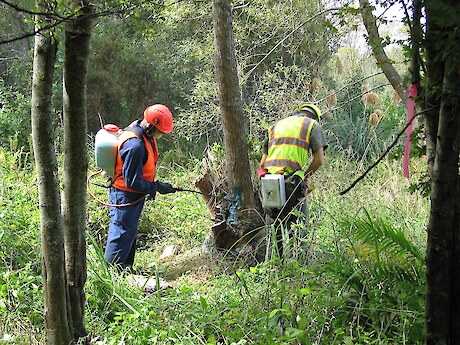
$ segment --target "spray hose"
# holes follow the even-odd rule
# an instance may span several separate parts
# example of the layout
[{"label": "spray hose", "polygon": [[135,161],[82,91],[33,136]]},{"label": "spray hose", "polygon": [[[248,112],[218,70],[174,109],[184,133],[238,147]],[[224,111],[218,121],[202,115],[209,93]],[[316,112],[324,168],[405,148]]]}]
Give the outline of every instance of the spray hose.
[{"label": "spray hose", "polygon": [[108,203],[99,199],[97,196],[95,196],[90,187],[90,184],[92,183],[98,186],[108,188],[111,186],[107,186],[99,184],[92,182],[91,181],[93,177],[103,172],[103,169],[100,170],[91,174],[87,179],[87,188],[90,195],[97,201],[102,205],[106,207],[117,207],[117,208],[129,206],[136,204],[140,202],[145,199],[146,199],[147,196],[143,196],[140,198],[132,202],[123,204],[114,204]]},{"label": "spray hose", "polygon": [[[99,184],[91,181],[93,177],[103,172],[103,169],[100,170],[92,174],[88,177],[87,182],[87,188],[90,195],[97,201],[102,205],[106,207],[117,207],[117,208],[129,206],[136,204],[142,201],[143,200],[148,200],[150,196],[151,195],[145,195],[138,199],[132,202],[123,204],[114,204],[108,203],[99,199],[97,196],[95,196],[90,187],[90,183],[101,187],[107,188],[111,187],[105,185]],[[209,194],[193,190],[180,188],[181,187],[176,187],[173,189],[177,192],[188,192],[209,196]]]}]

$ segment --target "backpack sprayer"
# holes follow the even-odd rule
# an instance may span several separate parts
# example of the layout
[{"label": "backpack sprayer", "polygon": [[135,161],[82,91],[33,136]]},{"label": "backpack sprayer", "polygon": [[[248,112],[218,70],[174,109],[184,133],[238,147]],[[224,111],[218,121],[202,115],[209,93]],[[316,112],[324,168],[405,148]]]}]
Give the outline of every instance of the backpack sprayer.
[{"label": "backpack sprayer", "polygon": [[[116,125],[112,124],[107,124],[96,133],[95,140],[95,163],[101,169],[90,175],[87,180],[87,188],[91,196],[102,205],[108,207],[123,207],[133,205],[143,200],[148,200],[151,195],[146,195],[130,203],[122,204],[118,205],[105,202],[96,197],[89,187],[91,183],[108,189],[111,185],[115,172],[115,168],[118,151],[118,139],[123,130]],[[111,182],[109,186],[91,182],[92,178],[99,174],[105,174]],[[193,190],[176,187],[173,190],[181,192],[189,192],[204,195],[208,195],[208,194]]]},{"label": "backpack sprayer", "polygon": [[285,180],[284,175],[280,174],[267,174],[262,176],[260,180],[261,184],[262,204],[264,208],[282,208],[286,203]]},{"label": "backpack sprayer", "polygon": [[[286,187],[285,183],[286,179],[296,172],[295,171],[290,174],[286,176],[283,174],[268,174],[267,170],[263,168],[258,168],[257,173],[260,179],[260,187],[262,203],[262,206],[267,209],[273,209],[271,208],[279,209],[284,207],[288,200],[293,195],[287,196],[286,193]],[[308,195],[313,191],[307,185],[306,195]],[[295,191],[300,186],[300,182],[294,188]]]}]

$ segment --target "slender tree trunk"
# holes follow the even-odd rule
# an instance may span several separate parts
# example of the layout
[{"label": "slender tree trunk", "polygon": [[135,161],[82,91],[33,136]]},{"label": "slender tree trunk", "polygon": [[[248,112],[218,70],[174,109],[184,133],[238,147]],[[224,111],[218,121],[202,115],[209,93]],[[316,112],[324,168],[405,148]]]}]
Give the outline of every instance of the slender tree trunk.
[{"label": "slender tree trunk", "polygon": [[[67,316],[65,270],[63,224],[60,211],[59,185],[57,164],[53,142],[51,120],[51,101],[54,69],[57,47],[53,32],[43,32],[35,35],[34,66],[32,92],[32,110],[31,108],[33,145],[37,174],[37,182],[39,190],[39,199],[42,254],[42,263],[44,298],[44,313],[47,344],[54,345],[63,345],[72,343],[73,339],[71,334]],[[46,2],[38,1],[39,8],[46,10]]]},{"label": "slender tree trunk", "polygon": [[[213,14],[216,72],[219,95],[220,106],[226,150],[226,184],[218,183],[207,170],[196,185],[201,191],[212,196],[206,198],[208,207],[213,215],[214,223],[211,230],[211,234],[215,249],[226,250],[248,243],[253,238],[252,231],[261,225],[260,208],[254,195],[244,125],[243,109],[238,77],[234,45],[232,24],[231,5],[229,0],[213,0]],[[228,196],[224,199],[215,197],[222,192]],[[225,184],[225,189],[221,187]]]},{"label": "slender tree trunk", "polygon": [[94,11],[87,1],[73,0],[74,7],[82,6],[76,16],[75,20],[67,22],[65,29],[65,49],[63,94],[64,116],[64,186],[62,211],[64,222],[66,265],[66,274],[69,293],[70,315],[76,338],[85,335],[84,308],[85,300],[84,287],[86,280],[86,242],[85,238],[86,220],[86,182],[88,165],[86,140],[87,130],[86,95],[86,87],[92,25],[92,20],[90,16]]},{"label": "slender tree trunk", "polygon": [[402,79],[393,66],[390,60],[386,54],[379,34],[375,16],[372,13],[372,8],[370,5],[368,0],[359,0],[363,22],[368,33],[368,42],[373,52],[374,57],[376,58],[378,67],[380,67],[388,80],[403,102],[405,102],[407,98],[407,92]]},{"label": "slender tree trunk", "polygon": [[[460,176],[457,176],[457,182],[456,193],[457,197],[454,218],[453,230],[454,234],[453,239],[454,246],[453,251],[454,261],[453,259],[452,281],[451,288],[453,292],[452,301],[452,313],[450,325],[450,334],[451,339],[460,339],[460,296],[458,292],[460,289],[460,202],[459,198],[460,194]],[[460,128],[459,131],[460,134]]]},{"label": "slender tree trunk", "polygon": [[426,108],[431,109],[426,115],[426,123],[425,132],[428,173],[430,177],[432,174],[436,151],[436,139],[438,128],[440,101],[441,94],[439,91],[440,85],[442,85],[443,76],[445,65],[444,60],[440,58],[442,54],[443,45],[438,44],[446,39],[445,34],[435,17],[432,21],[432,16],[436,17],[436,13],[433,13],[432,2],[427,2],[426,8],[427,24],[425,44],[426,48],[426,63],[427,67],[426,78],[427,82],[425,94],[425,98]]},{"label": "slender tree trunk", "polygon": [[453,340],[459,338],[450,338],[452,332],[458,332],[459,324],[452,325],[454,310],[458,311],[458,290],[454,290],[453,286],[458,286],[458,278],[453,273],[458,273],[457,264],[459,260],[457,256],[460,245],[453,240],[458,237],[457,231],[459,222],[456,211],[459,196],[457,187],[459,146],[459,124],[460,100],[458,88],[458,82],[460,75],[457,71],[446,71],[443,87],[443,93],[439,117],[438,138],[436,148],[436,157],[433,168],[432,179],[431,208],[428,229],[427,258],[427,286],[426,305],[427,327],[427,344],[454,344]]},{"label": "slender tree trunk", "polygon": [[411,41],[412,53],[410,69],[411,75],[411,82],[414,84],[419,84],[421,80],[420,74],[421,64],[420,51],[422,40],[423,35],[422,31],[423,31],[421,24],[422,12],[422,0],[413,0],[413,18],[412,23],[410,28],[411,36]]},{"label": "slender tree trunk", "polygon": [[239,84],[238,77],[233,35],[231,5],[229,0],[213,0],[213,20],[214,24],[216,73],[218,86],[220,106],[224,132],[224,138],[227,156],[227,177],[230,189],[235,196],[242,195],[242,206],[245,208],[254,208],[256,204],[251,179],[251,173],[249,162],[244,125],[243,109]]}]

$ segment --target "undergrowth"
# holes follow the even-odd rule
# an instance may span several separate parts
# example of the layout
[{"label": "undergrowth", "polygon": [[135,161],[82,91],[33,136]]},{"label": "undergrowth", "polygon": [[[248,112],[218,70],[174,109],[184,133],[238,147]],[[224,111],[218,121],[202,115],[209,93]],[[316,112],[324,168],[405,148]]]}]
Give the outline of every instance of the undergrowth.
[{"label": "undergrowth", "polygon": [[[231,261],[212,254],[202,247],[210,224],[209,215],[201,199],[190,192],[158,197],[147,205],[142,216],[140,246],[136,259],[136,269],[147,275],[158,274],[171,283],[172,288],[153,293],[147,293],[129,284],[127,279],[107,267],[103,259],[103,250],[108,222],[108,210],[88,197],[88,278],[86,286],[86,324],[96,344],[423,344],[424,304],[424,274],[425,230],[428,213],[428,200],[415,193],[408,193],[409,181],[404,180],[400,167],[394,162],[383,162],[346,195],[339,195],[365,168],[330,154],[325,165],[309,185],[314,190],[309,198],[310,220],[303,249],[295,248],[282,260],[275,256],[262,264],[249,266],[242,260]],[[33,168],[22,162],[23,156],[0,149],[2,179],[0,191],[1,210],[0,215],[0,343],[23,344],[44,344],[43,311],[40,266],[40,245],[39,218]],[[199,175],[196,166],[187,169],[175,166],[160,171],[160,179],[193,189],[193,179]],[[180,244],[180,254],[168,259],[159,259],[163,248],[169,244]],[[106,189],[96,191],[101,198],[106,197]],[[297,241],[289,241],[290,245],[296,246]]]}]

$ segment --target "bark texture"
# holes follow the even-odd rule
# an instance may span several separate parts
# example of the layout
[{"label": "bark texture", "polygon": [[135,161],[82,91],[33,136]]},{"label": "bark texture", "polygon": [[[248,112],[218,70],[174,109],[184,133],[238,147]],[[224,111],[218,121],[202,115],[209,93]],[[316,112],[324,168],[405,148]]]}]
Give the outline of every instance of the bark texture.
[{"label": "bark texture", "polygon": [[[454,315],[458,321],[458,291],[454,287],[458,287],[458,275],[459,249],[460,245],[454,240],[459,238],[457,231],[459,222],[457,210],[459,191],[457,187],[458,173],[459,138],[459,106],[460,98],[458,92],[458,81],[460,77],[460,72],[446,72],[443,85],[443,94],[439,116],[439,123],[436,150],[436,157],[433,168],[432,180],[431,208],[428,229],[427,258],[427,298],[426,308],[428,344],[455,343],[447,340],[460,339],[451,337],[450,332],[458,332],[459,324],[453,325]],[[456,96],[450,92],[456,88]]]},{"label": "bark texture", "polygon": [[[215,247],[221,249],[230,249],[239,242],[247,242],[240,239],[249,233],[260,224],[260,216],[256,210],[258,206],[253,190],[246,139],[241,93],[238,77],[233,35],[231,5],[229,0],[214,0],[212,7],[214,30],[215,60],[218,89],[226,152],[227,164],[225,176],[226,198],[220,198],[214,193],[214,200],[211,212],[215,217],[212,232]],[[205,172],[203,179],[197,183],[198,188],[211,185],[214,192],[216,184],[221,186],[209,174]]]},{"label": "bark texture", "polygon": [[226,0],[213,0],[213,16],[215,40],[215,52],[216,72],[219,95],[220,106],[223,123],[225,145],[227,150],[227,178],[230,189],[235,189],[235,195],[241,193],[242,197],[242,206],[245,208],[252,208],[256,205],[252,190],[251,173],[247,149],[241,93],[239,85],[234,45],[231,9],[230,1]]},{"label": "bark texture", "polygon": [[[460,14],[460,6],[456,1],[426,2],[427,26],[427,49],[428,55],[427,68],[428,86],[426,92],[430,101],[429,106],[434,106],[438,113],[433,110],[433,117],[427,122],[427,126],[435,126],[427,131],[432,136],[436,128],[436,135],[430,138],[436,145],[432,174],[431,212],[428,227],[427,260],[426,324],[427,344],[456,344],[460,338],[460,300],[458,293],[460,286],[460,263],[459,204],[460,198],[459,179],[460,109],[460,55],[458,25],[458,18]],[[447,17],[446,12],[453,15]]]},{"label": "bark texture", "polygon": [[442,53],[443,46],[438,43],[446,38],[441,26],[437,19],[431,20],[436,14],[432,12],[430,4],[428,2],[427,11],[427,24],[425,44],[426,50],[426,66],[427,64],[426,81],[425,102],[428,109],[433,108],[426,115],[426,125],[425,129],[428,172],[430,177],[432,174],[436,151],[436,146],[441,98],[441,94],[439,89],[442,85],[445,66],[444,59],[440,59]]},{"label": "bark texture", "polygon": [[86,280],[86,183],[88,164],[86,139],[87,131],[86,88],[92,26],[91,16],[94,10],[87,1],[73,0],[73,7],[82,6],[76,15],[76,19],[65,24],[65,51],[63,89],[64,132],[64,184],[62,213],[64,221],[66,272],[69,295],[69,312],[76,338],[85,335],[84,308],[85,300],[84,287]]},{"label": "bark texture", "polygon": [[[47,344],[54,345],[72,344],[73,340],[68,322],[66,302],[67,298],[65,277],[63,224],[60,211],[59,182],[57,164],[52,135],[52,125],[51,102],[54,68],[56,57],[57,46],[54,36],[51,32],[43,32],[36,35],[35,40],[31,114],[32,120],[32,135],[37,174],[37,181],[39,192],[40,224],[41,230],[42,258],[43,287],[44,291],[44,310],[46,337]],[[37,1],[39,8],[46,9],[46,2]]]}]

